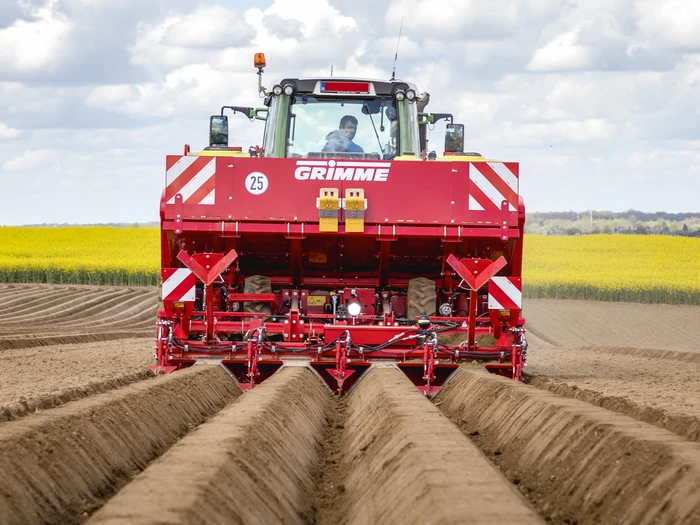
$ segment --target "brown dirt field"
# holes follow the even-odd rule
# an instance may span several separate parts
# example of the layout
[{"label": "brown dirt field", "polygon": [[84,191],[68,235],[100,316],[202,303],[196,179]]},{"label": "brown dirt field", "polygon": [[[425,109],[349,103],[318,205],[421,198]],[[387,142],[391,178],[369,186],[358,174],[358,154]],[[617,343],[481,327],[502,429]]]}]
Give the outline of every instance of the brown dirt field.
[{"label": "brown dirt field", "polygon": [[532,524],[545,523],[472,443],[419,392],[401,372],[393,368],[374,368],[361,380],[347,398],[347,419],[344,425],[343,453],[335,484],[340,494],[335,506],[326,506],[320,513],[316,524],[360,524],[375,523],[390,524],[421,523],[425,524],[464,523]]},{"label": "brown dirt field", "polygon": [[113,287],[31,284],[0,284],[0,351],[65,343],[73,343],[155,336],[155,318],[157,306],[157,289],[153,287]]},{"label": "brown dirt field", "polygon": [[[692,306],[653,305],[580,301],[526,300],[525,309],[528,330],[535,336],[529,336],[528,365],[526,371],[533,385],[598,405],[662,427],[692,440],[700,441],[700,307]],[[625,344],[625,347],[614,347],[614,343]],[[568,314],[573,314],[573,322]]]},{"label": "brown dirt field", "polygon": [[553,345],[567,348],[592,346],[603,347],[669,349],[691,349],[700,350],[700,306],[628,303],[613,303],[593,301],[556,300],[542,299],[524,299],[523,314],[526,319],[526,328],[537,337]]},{"label": "brown dirt field", "polygon": [[[396,369],[378,369],[367,375],[346,399],[335,401],[313,373],[300,367],[287,367],[176,444],[92,517],[88,523],[112,524],[193,523],[308,523],[322,524],[381,523],[462,523],[544,523],[537,514],[486,458]],[[330,455],[319,438],[329,435],[322,428],[332,422],[339,446]],[[346,425],[326,416],[340,404],[346,405]],[[331,464],[338,466],[322,481],[313,475]],[[189,487],[174,498],[173,487]],[[222,495],[221,486],[232,492]]]},{"label": "brown dirt field", "polygon": [[80,523],[135,474],[160,455],[180,437],[240,395],[240,391],[221,367],[198,366],[185,371],[155,378],[79,401],[16,421],[0,424],[0,510],[0,521],[3,525],[58,524]]},{"label": "brown dirt field", "polygon": [[153,339],[122,339],[118,341],[62,345],[6,350],[0,352],[0,422],[18,418],[40,409],[52,408],[62,404],[138,381],[153,376],[147,366],[153,363]]},{"label": "brown dirt field", "polygon": [[689,442],[667,431],[583,402],[559,396],[480,371],[462,369],[436,397],[436,404],[476,442],[535,505],[548,522],[560,524],[639,523],[696,524],[700,521],[700,444]]},{"label": "brown dirt field", "polygon": [[300,367],[286,367],[182,440],[147,469],[90,519],[88,523],[137,525],[159,523],[199,524],[266,523],[307,524],[314,488],[311,470],[321,448],[319,441],[331,395],[311,371]]},{"label": "brown dirt field", "polygon": [[[240,392],[219,367],[200,367],[151,380],[156,289],[43,285],[0,285],[0,496],[0,523],[82,523],[122,486],[126,487],[93,519],[111,523],[280,522],[314,524],[435,522],[462,523],[467,515],[482,523],[505,523],[500,510],[511,508],[512,522],[540,518],[494,466],[498,467],[551,523],[700,523],[700,465],[700,374],[700,307],[571,301],[526,300],[529,386],[474,372],[461,372],[436,399],[437,410],[395,369],[372,370],[344,399],[332,398],[310,371],[287,367],[202,425]],[[199,428],[166,451],[182,436],[199,424]],[[154,465],[125,485],[152,460]],[[439,410],[453,418],[461,432]]]}]

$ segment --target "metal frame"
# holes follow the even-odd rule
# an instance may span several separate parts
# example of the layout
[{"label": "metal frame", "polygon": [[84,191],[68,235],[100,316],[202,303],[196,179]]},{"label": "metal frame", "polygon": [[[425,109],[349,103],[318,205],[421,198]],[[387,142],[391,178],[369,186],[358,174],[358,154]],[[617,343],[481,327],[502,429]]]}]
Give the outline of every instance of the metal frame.
[{"label": "metal frame", "polygon": [[[187,267],[198,277],[200,298],[176,314],[170,299],[159,313],[155,371],[165,373],[192,365],[200,359],[218,359],[235,376],[243,389],[253,388],[289,361],[301,360],[316,371],[337,393],[347,392],[375,362],[394,363],[428,396],[436,394],[465,359],[490,361],[486,369],[521,381],[526,355],[524,320],[516,316],[502,321],[478,303],[489,280],[496,274],[520,277],[525,211],[520,197],[514,204],[512,195],[487,209],[474,209],[469,199],[474,181],[469,177],[472,162],[393,161],[385,181],[295,180],[296,159],[215,157],[215,198],[208,203],[190,202],[179,192],[166,203],[166,192],[161,200],[162,268]],[[468,314],[410,320],[390,309],[380,312],[378,298],[373,312],[352,317],[326,311],[311,311],[298,301],[284,307],[284,291],[302,295],[319,287],[346,297],[348,290],[369,289],[369,294],[404,293],[412,277],[428,277],[436,282],[439,297],[452,299],[460,293]],[[363,231],[347,232],[343,207],[339,206],[337,231],[321,232],[317,204],[319,188],[336,187],[340,196],[349,188],[362,188],[366,200]],[[376,266],[363,271],[350,271],[330,263],[318,270],[305,266],[304,252],[332,238],[341,246],[363,238],[377,254],[361,253],[364,258],[376,257]],[[259,273],[270,276],[274,293],[245,294],[241,288],[245,277]],[[247,193],[242,182],[252,172],[264,173],[271,183],[264,197]],[[392,258],[397,256],[396,246],[403,242],[415,243],[415,250],[400,256],[417,261],[400,272],[392,268]],[[240,311],[244,302],[269,303],[273,309],[273,316]],[[247,263],[246,242],[261,252],[251,254],[273,269],[264,272]],[[461,344],[441,344],[440,335],[463,334]],[[477,345],[477,335],[493,335],[497,343],[487,347]],[[169,170],[184,157],[168,157],[165,170]],[[502,163],[517,178],[517,163]]]}]

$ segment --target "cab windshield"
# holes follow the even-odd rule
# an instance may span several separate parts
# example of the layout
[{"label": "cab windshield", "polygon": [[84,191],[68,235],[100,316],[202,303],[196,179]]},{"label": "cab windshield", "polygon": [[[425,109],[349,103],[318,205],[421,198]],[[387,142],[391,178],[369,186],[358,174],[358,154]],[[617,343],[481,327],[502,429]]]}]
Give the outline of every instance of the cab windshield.
[{"label": "cab windshield", "polygon": [[312,95],[294,95],[291,100],[287,142],[287,157],[306,158],[324,158],[331,157],[387,160],[396,157],[399,135],[399,120],[395,101],[391,98],[360,99],[356,98],[318,98]]}]

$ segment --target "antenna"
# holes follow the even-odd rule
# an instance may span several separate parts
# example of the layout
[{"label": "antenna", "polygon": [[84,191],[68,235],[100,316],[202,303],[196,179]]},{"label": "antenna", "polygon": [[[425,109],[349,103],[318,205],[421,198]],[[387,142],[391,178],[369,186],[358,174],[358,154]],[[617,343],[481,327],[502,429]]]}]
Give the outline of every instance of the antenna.
[{"label": "antenna", "polygon": [[330,77],[334,76],[333,75],[333,63],[331,66]]},{"label": "antenna", "polygon": [[405,17],[402,17],[400,25],[400,29],[398,38],[397,45],[393,67],[392,76],[390,80],[391,81],[395,81],[396,63],[397,63],[398,53],[402,31],[403,19]]}]

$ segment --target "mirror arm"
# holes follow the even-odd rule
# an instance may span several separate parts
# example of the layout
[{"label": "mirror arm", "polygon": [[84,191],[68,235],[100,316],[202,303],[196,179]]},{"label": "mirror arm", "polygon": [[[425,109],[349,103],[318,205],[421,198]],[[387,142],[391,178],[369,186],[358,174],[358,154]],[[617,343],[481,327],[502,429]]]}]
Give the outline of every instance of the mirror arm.
[{"label": "mirror arm", "polygon": [[221,111],[221,116],[225,115],[223,110],[228,109],[232,110],[234,114],[238,112],[244,114],[248,118],[253,120],[256,116],[256,110],[250,107],[228,106],[222,106]]},{"label": "mirror arm", "polygon": [[268,116],[269,110],[268,108],[258,108],[252,110],[253,119],[258,120],[266,121]]},{"label": "mirror arm", "polygon": [[453,122],[453,115],[448,113],[433,113],[429,115],[430,119],[430,123],[434,123],[440,120],[449,120],[450,124],[454,123]]}]

